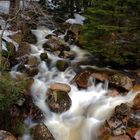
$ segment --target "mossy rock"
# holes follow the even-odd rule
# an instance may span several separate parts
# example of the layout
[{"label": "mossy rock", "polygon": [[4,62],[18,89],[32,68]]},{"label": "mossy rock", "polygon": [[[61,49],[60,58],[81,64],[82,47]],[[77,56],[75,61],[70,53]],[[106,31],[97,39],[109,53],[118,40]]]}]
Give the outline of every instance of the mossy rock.
[{"label": "mossy rock", "polygon": [[67,61],[62,60],[58,60],[56,63],[56,65],[57,69],[61,71],[65,71],[68,67],[69,65]]}]

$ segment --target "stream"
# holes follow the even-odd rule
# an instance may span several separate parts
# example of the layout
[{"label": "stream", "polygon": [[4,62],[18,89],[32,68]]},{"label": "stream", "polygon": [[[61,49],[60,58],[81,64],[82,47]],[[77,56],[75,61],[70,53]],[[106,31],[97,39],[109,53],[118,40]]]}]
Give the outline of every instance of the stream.
[{"label": "stream", "polygon": [[[41,109],[45,117],[43,122],[49,129],[53,135],[56,140],[97,140],[98,130],[99,126],[109,117],[116,105],[127,102],[131,104],[131,102],[136,94],[129,93],[125,96],[121,96],[111,97],[105,95],[108,91],[108,84],[107,80],[104,84],[100,83],[95,85],[93,78],[89,80],[90,85],[87,89],[83,89],[79,90],[75,84],[69,84],[76,74],[72,67],[70,65],[64,72],[60,72],[55,66],[56,60],[64,59],[56,56],[52,53],[48,51],[47,53],[52,62],[49,67],[45,62],[40,59],[39,55],[45,51],[42,46],[47,40],[45,37],[54,32],[44,27],[40,27],[36,30],[33,30],[33,32],[36,36],[38,41],[37,44],[33,45],[31,43],[31,49],[30,56],[36,56],[39,62],[38,68],[39,72],[34,78],[34,82],[31,88],[32,94],[33,99],[35,104]],[[46,94],[49,88],[51,83],[55,83],[55,82],[68,84],[71,88],[69,95],[72,101],[72,104],[69,110],[65,112],[60,114],[56,113],[50,111],[45,101],[47,97]],[[76,55],[75,59],[71,60],[71,65],[77,62],[88,58],[89,54],[85,51],[74,45],[71,45],[70,48],[74,51]]]}]

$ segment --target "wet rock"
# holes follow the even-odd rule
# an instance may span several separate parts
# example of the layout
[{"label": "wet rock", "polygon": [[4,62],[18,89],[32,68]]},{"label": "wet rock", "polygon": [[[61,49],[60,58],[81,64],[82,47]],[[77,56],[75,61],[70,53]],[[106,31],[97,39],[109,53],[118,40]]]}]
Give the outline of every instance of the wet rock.
[{"label": "wet rock", "polygon": [[117,117],[126,116],[129,114],[130,110],[130,108],[126,105],[128,104],[123,103],[122,104],[115,107],[115,113]]},{"label": "wet rock", "polygon": [[54,83],[50,85],[50,89],[53,91],[60,91],[68,93],[70,92],[71,88],[69,85],[62,83]]},{"label": "wet rock", "polygon": [[52,36],[44,45],[43,43],[43,47],[45,50],[55,52],[53,51],[58,51],[58,50],[62,52],[63,51],[69,51],[70,49],[67,43],[66,43],[60,38]]},{"label": "wet rock", "polygon": [[20,57],[24,56],[28,54],[29,54],[30,50],[30,46],[29,43],[25,42],[23,42],[19,44],[19,48],[17,52],[17,56]]},{"label": "wet rock", "polygon": [[62,60],[58,60],[56,63],[56,66],[59,71],[65,71],[68,67],[69,65],[67,61]]},{"label": "wet rock", "polygon": [[128,90],[132,89],[133,85],[133,80],[126,76],[122,74],[118,74],[120,73],[116,74],[115,74],[111,76],[109,76],[109,82],[116,85],[117,86],[119,86],[127,90]]},{"label": "wet rock", "polygon": [[140,109],[140,93],[138,93],[135,97],[133,101],[133,109],[137,109],[135,110]]},{"label": "wet rock", "polygon": [[37,57],[33,56],[32,56],[28,58],[28,65],[33,66],[37,66],[38,65],[38,61]]},{"label": "wet rock", "polygon": [[69,43],[71,44],[75,43],[76,37],[75,33],[69,30],[68,30],[65,36],[64,35],[64,40]]},{"label": "wet rock", "polygon": [[87,88],[88,86],[89,76],[90,78],[91,72],[87,71],[83,71],[85,72],[81,72],[80,74],[76,75],[76,78],[75,76],[74,80],[79,88]]},{"label": "wet rock", "polygon": [[41,60],[47,62],[48,58],[48,54],[46,53],[41,53],[40,56]]},{"label": "wet rock", "polygon": [[33,120],[31,121],[37,122],[41,122],[44,118],[44,116],[40,109],[36,106],[35,105],[33,101],[31,96],[25,96],[25,100],[23,105],[21,109],[21,110],[23,113],[23,115],[24,119],[28,117],[29,117]]},{"label": "wet rock", "polygon": [[140,84],[135,84],[133,88],[132,87],[133,92],[140,92]]},{"label": "wet rock", "polygon": [[0,130],[0,140],[17,140],[10,132],[2,130]]},{"label": "wet rock", "polygon": [[23,39],[24,41],[29,43],[32,44],[36,44],[37,43],[37,39],[35,35],[34,35],[30,29],[28,29],[24,32]]},{"label": "wet rock", "polygon": [[118,136],[111,136],[106,140],[131,140],[129,136],[125,135],[122,135]]},{"label": "wet rock", "polygon": [[134,137],[136,140],[140,140],[140,128],[136,133]]},{"label": "wet rock", "polygon": [[18,66],[17,70],[21,72],[26,74],[27,76],[32,77],[38,74],[39,71],[37,67],[36,66],[32,66],[28,67],[24,65],[22,65],[22,64]]},{"label": "wet rock", "polygon": [[136,133],[139,129],[140,128],[134,128],[136,127],[132,128],[134,127],[127,129],[127,132],[128,136],[132,138],[132,140],[133,140],[134,137]]},{"label": "wet rock", "polygon": [[128,104],[121,103],[123,104],[116,106],[114,110],[114,114],[106,121],[113,135],[121,135],[126,133],[126,131],[128,123],[128,116],[130,112],[130,108],[126,105]]},{"label": "wet rock", "polygon": [[108,80],[108,76],[107,73],[99,73],[93,72],[91,76],[94,76],[92,77],[101,81],[103,81]]},{"label": "wet rock", "polygon": [[75,52],[69,51],[63,51],[63,55],[62,53],[63,58],[73,60],[75,57]]},{"label": "wet rock", "polygon": [[50,91],[47,95],[47,99],[46,101],[51,111],[58,113],[61,113],[66,111],[70,108],[71,104],[71,100],[69,96],[66,92],[62,91],[52,91],[54,92]]},{"label": "wet rock", "polygon": [[139,118],[140,114],[140,110],[133,110],[133,108],[129,114],[128,125],[130,127],[140,127],[140,116]]},{"label": "wet rock", "polygon": [[54,137],[53,136],[47,127],[43,124],[38,124],[38,125],[34,127],[32,132],[33,138],[33,140],[54,140]]}]

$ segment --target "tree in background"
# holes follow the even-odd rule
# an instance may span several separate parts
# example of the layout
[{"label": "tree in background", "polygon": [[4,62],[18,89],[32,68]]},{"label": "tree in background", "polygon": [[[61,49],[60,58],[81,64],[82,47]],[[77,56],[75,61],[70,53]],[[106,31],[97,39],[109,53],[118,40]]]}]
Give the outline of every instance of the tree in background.
[{"label": "tree in background", "polygon": [[87,21],[86,25],[83,27],[82,32],[80,37],[80,41],[85,47],[88,50],[95,55],[100,57],[103,58],[102,60],[108,63],[109,62],[113,64],[120,65],[139,66],[140,64],[140,27],[139,28],[140,22],[140,1],[138,0],[104,0],[93,0],[93,2],[94,6],[92,8],[88,8],[88,9],[85,14],[88,20]]},{"label": "tree in background", "polygon": [[20,6],[20,0],[10,0],[10,10],[9,11],[11,12],[8,12],[12,15],[15,15],[18,10],[19,10]]}]

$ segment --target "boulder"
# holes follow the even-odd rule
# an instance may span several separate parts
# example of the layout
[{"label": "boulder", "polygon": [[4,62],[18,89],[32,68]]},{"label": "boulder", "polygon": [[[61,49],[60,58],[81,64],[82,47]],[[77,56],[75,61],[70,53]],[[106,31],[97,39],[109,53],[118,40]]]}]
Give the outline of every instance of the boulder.
[{"label": "boulder", "polygon": [[136,109],[140,109],[140,93],[138,93],[133,100],[133,108]]},{"label": "boulder", "polygon": [[70,92],[71,88],[69,85],[62,83],[54,83],[50,85],[50,89],[53,91],[60,91],[68,93]]},{"label": "boulder", "polygon": [[88,83],[91,73],[92,72],[87,71],[83,71],[85,72],[82,72],[78,74],[74,77],[74,80],[79,88],[84,88],[84,89],[88,87]]},{"label": "boulder", "polygon": [[106,140],[131,140],[131,138],[127,135],[123,134],[125,135],[115,136],[111,136]]},{"label": "boulder", "polygon": [[24,56],[29,54],[30,50],[30,44],[26,42],[23,42],[19,44],[19,48],[17,52],[17,56],[20,57]]},{"label": "boulder", "polygon": [[48,58],[48,54],[45,52],[46,53],[41,53],[40,56],[41,60],[47,62]]},{"label": "boulder", "polygon": [[37,57],[33,56],[30,56],[28,59],[28,60],[27,64],[31,66],[37,66],[38,65],[38,61]]},{"label": "boulder", "polygon": [[43,47],[45,50],[55,52],[53,51],[58,51],[58,50],[62,52],[63,51],[69,51],[70,49],[67,43],[66,42],[65,43],[63,39],[53,36],[49,39],[48,40],[44,45],[43,43]]},{"label": "boulder", "polygon": [[10,132],[2,130],[0,130],[0,140],[17,140]]},{"label": "boulder", "polygon": [[47,127],[43,124],[39,124],[35,126],[32,131],[33,140],[54,140],[54,137],[53,136]]},{"label": "boulder", "polygon": [[107,73],[103,73],[93,72],[91,76],[96,79],[102,81],[108,80],[108,76]]},{"label": "boulder", "polygon": [[140,128],[136,133],[134,137],[136,140],[140,140]]},{"label": "boulder", "polygon": [[133,85],[133,80],[128,77],[128,76],[118,73],[115,74],[110,76],[109,77],[109,83],[110,83],[123,88],[126,90],[128,90],[132,89]]},{"label": "boulder", "polygon": [[62,60],[58,60],[56,63],[56,66],[59,71],[65,71],[68,67],[69,65],[67,61]]},{"label": "boulder", "polygon": [[72,100],[71,102],[71,100],[68,94],[70,92],[71,88],[69,85],[62,83],[54,83],[50,85],[50,90],[47,95],[47,99],[46,101],[48,105],[51,110],[52,111],[57,113],[61,113],[66,111],[70,108]]}]

